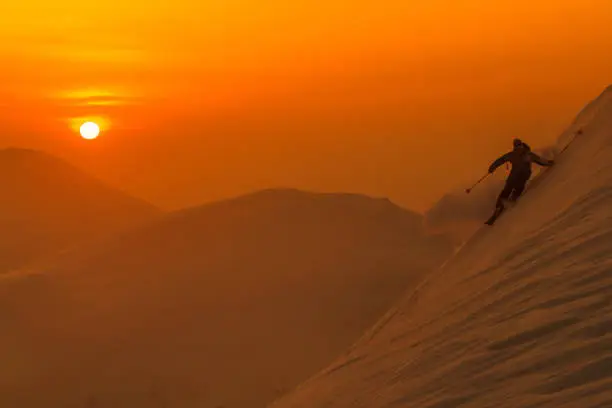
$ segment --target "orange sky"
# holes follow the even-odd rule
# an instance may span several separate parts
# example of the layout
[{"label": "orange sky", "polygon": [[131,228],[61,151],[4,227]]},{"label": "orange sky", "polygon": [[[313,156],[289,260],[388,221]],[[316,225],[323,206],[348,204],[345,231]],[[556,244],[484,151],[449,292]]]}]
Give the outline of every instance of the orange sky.
[{"label": "orange sky", "polygon": [[[59,155],[122,188],[169,209],[196,204],[262,188],[286,186],[321,191],[349,191],[387,197],[410,208],[422,211],[451,188],[461,187],[479,177],[490,161],[507,148],[512,137],[521,136],[535,146],[551,143],[587,101],[612,82],[612,5],[609,0],[427,0],[328,0],[320,3],[303,0],[146,0],[87,2],[79,0],[21,0],[0,8],[0,147],[19,146],[41,149]],[[85,119],[101,120],[104,133],[94,143],[81,140],[74,129]]]}]

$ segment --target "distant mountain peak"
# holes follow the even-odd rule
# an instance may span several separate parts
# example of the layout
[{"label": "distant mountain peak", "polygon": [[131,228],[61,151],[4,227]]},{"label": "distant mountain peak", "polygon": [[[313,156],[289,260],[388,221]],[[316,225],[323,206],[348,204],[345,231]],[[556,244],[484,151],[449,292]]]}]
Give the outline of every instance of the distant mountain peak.
[{"label": "distant mountain peak", "polygon": [[19,157],[53,157],[47,153],[43,152],[43,151],[30,148],[16,147],[11,146],[6,148],[0,149],[0,156]]},{"label": "distant mountain peak", "polygon": [[271,188],[259,190],[232,198],[225,201],[244,200],[253,200],[262,199],[267,200],[271,199],[275,200],[290,199],[302,199],[337,200],[351,200],[355,202],[361,202],[382,203],[391,206],[400,208],[387,197],[375,197],[359,193],[335,192],[323,192],[311,191],[294,188],[278,187],[280,188]]},{"label": "distant mountain peak", "polygon": [[46,257],[73,245],[146,222],[158,215],[159,210],[147,203],[106,184],[62,159],[42,151],[26,148],[11,147],[0,150],[0,225],[4,234],[0,240],[0,274],[12,268],[20,267],[41,257]]},{"label": "distant mountain peak", "polygon": [[0,165],[8,163],[15,164],[29,164],[29,165],[38,163],[41,166],[49,166],[62,167],[71,171],[85,173],[67,161],[59,157],[44,151],[30,148],[16,147],[7,147],[9,148],[0,149]]}]

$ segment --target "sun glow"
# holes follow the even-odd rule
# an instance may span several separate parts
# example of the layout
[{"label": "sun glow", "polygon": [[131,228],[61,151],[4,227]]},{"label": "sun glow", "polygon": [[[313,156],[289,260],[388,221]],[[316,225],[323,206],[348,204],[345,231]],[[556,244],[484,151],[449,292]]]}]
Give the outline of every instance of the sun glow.
[{"label": "sun glow", "polygon": [[99,127],[96,123],[92,122],[86,122],[81,125],[80,129],[80,133],[83,138],[88,140],[92,140],[97,138],[100,132],[100,128]]}]

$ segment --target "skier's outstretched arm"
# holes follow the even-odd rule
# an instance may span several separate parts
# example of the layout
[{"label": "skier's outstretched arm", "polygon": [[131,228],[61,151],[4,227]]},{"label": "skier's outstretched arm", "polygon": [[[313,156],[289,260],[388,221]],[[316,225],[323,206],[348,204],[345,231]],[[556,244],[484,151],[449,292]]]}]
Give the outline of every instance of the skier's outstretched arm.
[{"label": "skier's outstretched arm", "polygon": [[509,160],[510,156],[510,153],[507,153],[497,159],[490,165],[489,169],[489,173],[493,173],[498,167],[502,165]]},{"label": "skier's outstretched arm", "polygon": [[554,164],[554,161],[552,160],[547,160],[543,158],[532,152],[530,152],[533,162],[541,166],[550,166]]}]

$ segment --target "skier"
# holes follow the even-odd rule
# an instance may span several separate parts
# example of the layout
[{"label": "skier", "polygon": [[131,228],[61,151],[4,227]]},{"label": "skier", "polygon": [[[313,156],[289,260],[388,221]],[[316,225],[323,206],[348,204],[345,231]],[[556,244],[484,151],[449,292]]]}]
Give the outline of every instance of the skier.
[{"label": "skier", "polygon": [[541,166],[550,166],[554,164],[554,160],[546,160],[531,151],[530,146],[517,138],[513,140],[513,150],[503,155],[494,161],[489,168],[488,172],[493,173],[498,167],[507,162],[511,162],[511,171],[506,181],[504,188],[499,195],[496,204],[495,212],[486,224],[491,225],[504,209],[504,200],[515,201],[519,198],[523,191],[527,182],[531,176],[531,163],[533,162]]}]

